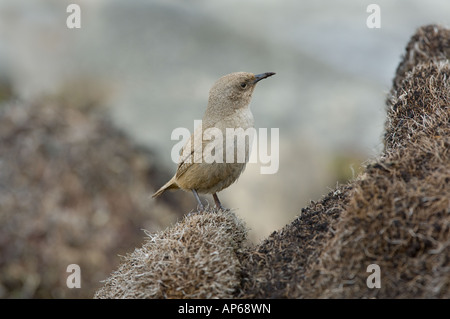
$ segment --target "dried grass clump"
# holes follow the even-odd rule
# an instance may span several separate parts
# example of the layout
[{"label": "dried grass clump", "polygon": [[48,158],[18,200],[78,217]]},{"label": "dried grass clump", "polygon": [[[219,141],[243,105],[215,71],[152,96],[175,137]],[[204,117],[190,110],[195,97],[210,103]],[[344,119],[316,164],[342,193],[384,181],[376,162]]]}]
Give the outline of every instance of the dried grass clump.
[{"label": "dried grass clump", "polygon": [[[450,219],[450,160],[449,156],[450,140],[448,136],[438,140],[419,140],[416,149],[407,149],[368,167],[364,178],[355,184],[347,209],[342,213],[334,235],[325,246],[317,262],[304,276],[309,279],[304,281],[301,294],[307,297],[334,298],[355,298],[368,297],[391,298],[450,298],[450,280],[449,271],[450,239],[449,235]],[[369,275],[365,269],[371,264],[378,264],[381,270],[381,289],[369,289],[366,284],[366,280]]]},{"label": "dried grass clump", "polygon": [[412,69],[412,71],[406,74],[402,83],[402,87],[388,101],[389,106],[385,137],[385,153],[396,151],[402,147],[411,147],[411,143],[417,144],[418,140],[425,137],[437,138],[444,137],[448,133],[450,114],[449,116],[450,95],[449,62],[441,62],[420,64]]},{"label": "dried grass clump", "polygon": [[450,30],[438,25],[428,25],[419,28],[411,38],[406,47],[405,55],[397,68],[395,77],[393,81],[393,85],[391,93],[393,96],[402,87],[402,83],[407,73],[413,70],[413,68],[422,63],[430,63],[447,62],[450,58]]},{"label": "dried grass clump", "polygon": [[[450,30],[436,25],[428,25],[418,29],[415,35],[413,35],[406,48],[406,52],[397,69],[390,95],[387,101],[388,109],[384,141],[386,153],[393,149],[398,149],[413,138],[417,138],[421,135],[434,135],[438,136],[442,134],[441,129],[448,129],[449,117],[448,113],[450,82],[447,72],[442,72],[441,68],[448,68],[450,56]],[[443,85],[433,85],[436,81]]]},{"label": "dried grass clump", "polygon": [[327,194],[320,202],[313,202],[307,207],[302,209],[300,216],[281,230],[273,233],[256,248],[248,251],[242,258],[243,270],[242,288],[238,296],[242,298],[293,298],[299,296],[301,287],[298,285],[305,280],[305,272],[308,266],[315,262],[323,247],[330,232],[346,205],[351,186],[344,185]]},{"label": "dried grass clump", "polygon": [[119,268],[106,281],[104,287],[97,291],[94,298],[231,298],[240,285],[240,264],[238,256],[247,233],[243,222],[236,217],[233,212],[228,211],[224,212],[205,211],[186,216],[182,221],[164,231],[153,235],[149,234],[144,245],[125,257]]}]

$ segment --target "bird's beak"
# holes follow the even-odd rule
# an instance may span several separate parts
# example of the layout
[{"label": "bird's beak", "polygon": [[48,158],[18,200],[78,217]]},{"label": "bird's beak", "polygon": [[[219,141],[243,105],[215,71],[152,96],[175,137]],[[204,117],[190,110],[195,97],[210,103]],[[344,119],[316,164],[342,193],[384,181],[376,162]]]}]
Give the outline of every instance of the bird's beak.
[{"label": "bird's beak", "polygon": [[256,75],[255,76],[255,81],[254,79],[253,84],[255,84],[261,80],[276,74],[277,73],[271,72],[267,72],[265,73],[260,74]]}]

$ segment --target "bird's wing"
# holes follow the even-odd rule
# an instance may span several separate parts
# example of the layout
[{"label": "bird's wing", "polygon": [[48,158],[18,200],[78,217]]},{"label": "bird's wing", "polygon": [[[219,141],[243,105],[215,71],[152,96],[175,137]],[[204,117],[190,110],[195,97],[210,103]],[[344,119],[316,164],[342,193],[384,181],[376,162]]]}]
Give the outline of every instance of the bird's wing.
[{"label": "bird's wing", "polygon": [[176,178],[178,178],[186,172],[193,164],[203,162],[209,163],[216,162],[224,162],[224,143],[221,130],[213,127],[211,131],[205,130],[204,132],[199,129],[194,132],[184,146],[182,150],[176,174]]},{"label": "bird's wing", "polygon": [[185,152],[185,150],[183,149],[177,169],[176,174],[176,178],[178,178],[186,172],[189,167],[193,164],[194,152],[194,150],[193,150],[189,153]]},{"label": "bird's wing", "polygon": [[178,178],[182,175],[196,162],[202,160],[202,132],[200,127],[195,130],[186,143],[182,148],[179,160],[176,174],[176,178]]}]

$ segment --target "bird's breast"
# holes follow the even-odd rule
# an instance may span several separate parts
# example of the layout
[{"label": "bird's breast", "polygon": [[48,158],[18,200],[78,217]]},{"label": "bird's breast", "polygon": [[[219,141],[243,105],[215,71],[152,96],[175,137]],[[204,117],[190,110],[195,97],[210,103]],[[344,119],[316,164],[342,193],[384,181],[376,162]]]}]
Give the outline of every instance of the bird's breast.
[{"label": "bird's breast", "polygon": [[240,109],[235,112],[231,115],[225,118],[217,123],[216,127],[220,127],[221,129],[232,128],[241,128],[245,129],[249,128],[254,127],[254,118],[252,112],[247,108],[243,109]]}]

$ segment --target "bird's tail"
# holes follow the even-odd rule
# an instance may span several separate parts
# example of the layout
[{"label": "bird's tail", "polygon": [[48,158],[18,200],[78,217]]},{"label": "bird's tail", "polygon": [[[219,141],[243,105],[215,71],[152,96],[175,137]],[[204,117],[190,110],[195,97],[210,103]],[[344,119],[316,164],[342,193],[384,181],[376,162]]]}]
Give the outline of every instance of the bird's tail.
[{"label": "bird's tail", "polygon": [[167,190],[172,189],[178,189],[179,187],[176,183],[174,178],[173,178],[170,180],[157,191],[152,195],[152,198],[155,198],[159,196]]}]

